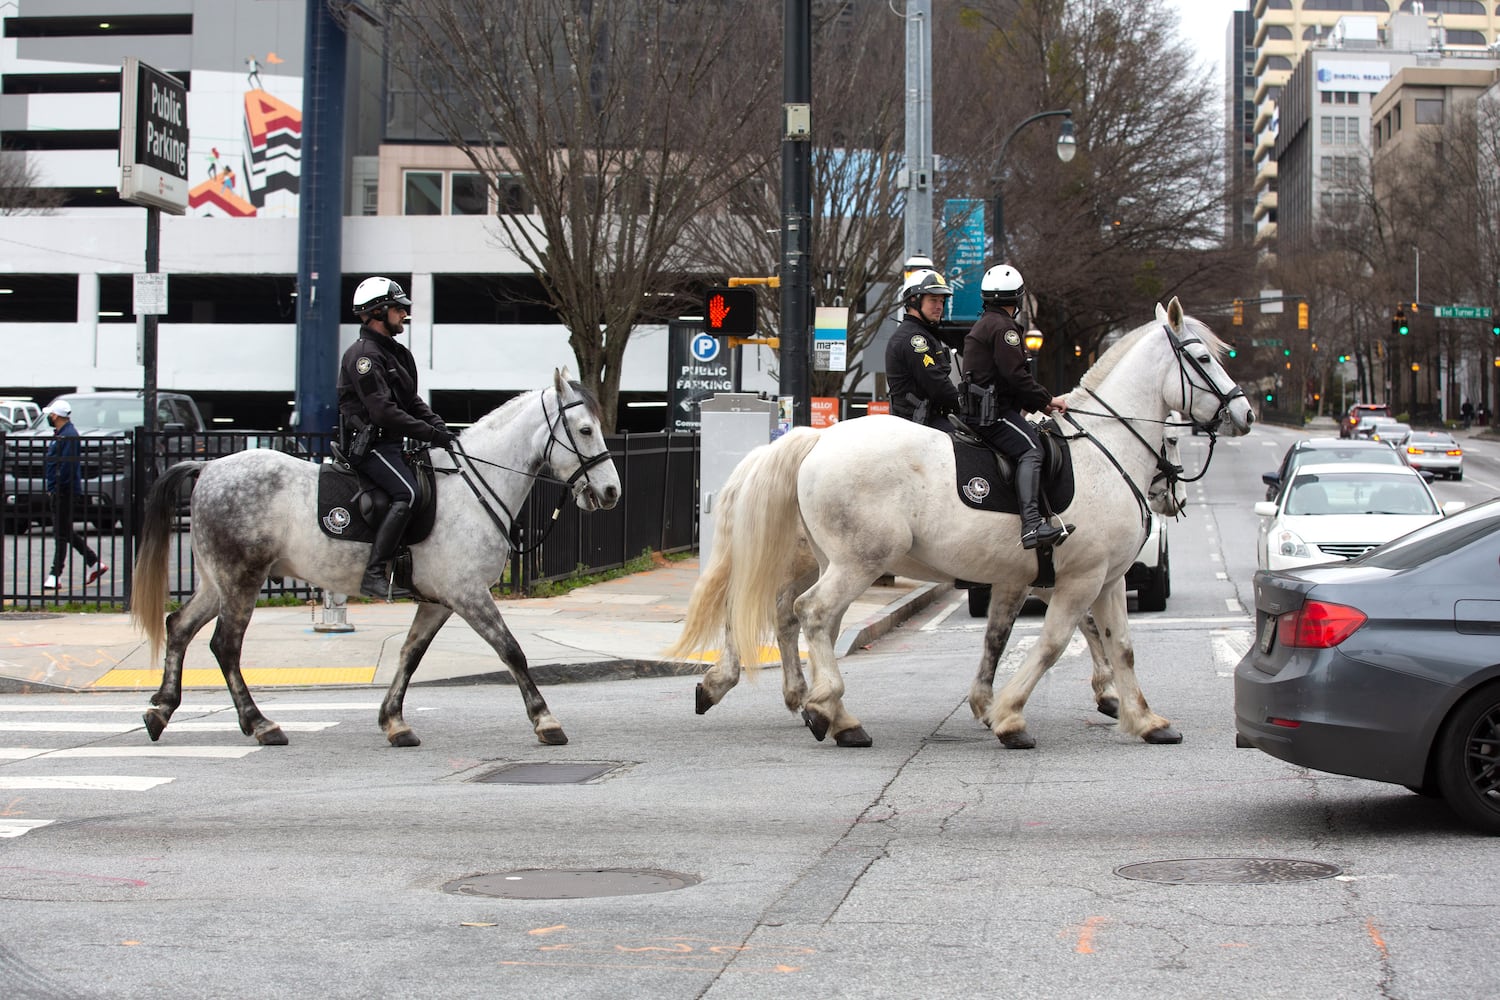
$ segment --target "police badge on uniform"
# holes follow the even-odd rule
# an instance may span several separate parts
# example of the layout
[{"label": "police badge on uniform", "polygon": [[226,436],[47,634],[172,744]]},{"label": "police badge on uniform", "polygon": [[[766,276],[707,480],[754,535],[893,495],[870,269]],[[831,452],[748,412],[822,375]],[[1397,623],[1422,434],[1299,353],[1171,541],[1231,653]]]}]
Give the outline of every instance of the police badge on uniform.
[{"label": "police badge on uniform", "polygon": [[924,336],[918,334],[911,337],[910,343],[915,352],[920,353],[926,353],[930,350],[928,342]]},{"label": "police badge on uniform", "polygon": [[1005,342],[1009,345],[1013,347],[1019,346],[1021,342],[1021,338],[1018,332],[1012,330],[1006,332],[1004,336]]},{"label": "police badge on uniform", "polygon": [[373,367],[371,359],[367,357],[361,357],[357,362],[355,367],[358,374],[363,375],[369,373]]}]

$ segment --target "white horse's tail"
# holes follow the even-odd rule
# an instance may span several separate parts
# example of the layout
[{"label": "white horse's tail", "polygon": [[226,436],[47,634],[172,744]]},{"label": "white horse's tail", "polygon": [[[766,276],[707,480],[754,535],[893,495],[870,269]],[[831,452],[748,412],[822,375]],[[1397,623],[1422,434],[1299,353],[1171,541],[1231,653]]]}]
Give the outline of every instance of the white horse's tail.
[{"label": "white horse's tail", "polygon": [[729,638],[741,663],[748,667],[758,663],[760,646],[775,633],[777,595],[790,578],[799,549],[795,542],[801,531],[797,492],[799,467],[820,439],[820,433],[810,428],[795,428],[767,448],[751,476],[747,476],[736,494],[728,598]]},{"label": "white horse's tail", "polygon": [[700,577],[691,595],[682,631],[675,643],[664,652],[665,657],[676,659],[688,658],[695,652],[716,647],[728,625],[729,592],[737,495],[743,483],[754,477],[764,456],[772,448],[769,444],[756,447],[738,463],[712,500],[715,517],[714,543],[710,560],[700,568]]}]

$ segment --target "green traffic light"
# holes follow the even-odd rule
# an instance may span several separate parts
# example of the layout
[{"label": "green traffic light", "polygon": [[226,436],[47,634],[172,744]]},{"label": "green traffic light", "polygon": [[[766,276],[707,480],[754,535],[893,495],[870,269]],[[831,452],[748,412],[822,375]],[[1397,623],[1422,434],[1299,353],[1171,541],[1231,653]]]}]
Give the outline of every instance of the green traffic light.
[{"label": "green traffic light", "polygon": [[1403,322],[1398,326],[1398,333],[1403,336],[1409,335],[1409,325]]}]

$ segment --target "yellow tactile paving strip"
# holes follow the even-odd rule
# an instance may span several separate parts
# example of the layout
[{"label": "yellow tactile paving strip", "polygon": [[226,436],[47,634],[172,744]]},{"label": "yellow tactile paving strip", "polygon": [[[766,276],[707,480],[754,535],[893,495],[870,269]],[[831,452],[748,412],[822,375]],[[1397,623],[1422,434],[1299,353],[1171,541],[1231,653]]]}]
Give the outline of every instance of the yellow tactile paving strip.
[{"label": "yellow tactile paving strip", "polygon": [[[252,687],[275,686],[297,686],[343,684],[373,684],[375,667],[308,667],[304,668],[243,668],[242,673],[246,683]],[[160,670],[114,668],[110,670],[93,683],[90,687],[129,687],[154,689],[160,686],[162,675]],[[224,683],[223,675],[217,668],[188,668],[183,671],[182,687],[222,687]]]}]

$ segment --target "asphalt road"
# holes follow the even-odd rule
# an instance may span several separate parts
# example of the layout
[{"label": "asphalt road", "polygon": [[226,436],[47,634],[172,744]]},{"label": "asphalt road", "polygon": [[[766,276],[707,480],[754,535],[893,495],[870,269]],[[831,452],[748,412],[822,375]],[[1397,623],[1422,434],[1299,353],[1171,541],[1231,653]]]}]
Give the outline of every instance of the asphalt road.
[{"label": "asphalt road", "polygon": [[[1264,427],[1242,441],[1224,441],[1184,520],[1171,526],[1173,588],[1166,612],[1131,616],[1140,678],[1151,704],[1185,733],[1181,746],[1150,746],[1120,736],[1093,708],[1081,642],[1042,681],[1026,709],[1036,751],[1004,751],[965,704],[981,635],[959,592],[844,662],[848,702],[876,741],[864,751],[819,744],[781,704],[775,675],[744,683],[706,716],[695,716],[691,678],[552,686],[546,696],[573,739],[565,748],[536,745],[513,687],[414,688],[406,705],[422,747],[390,749],[375,723],[377,694],[357,691],[266,691],[259,704],[290,733],[290,747],[260,748],[236,731],[224,694],[191,699],[158,745],[139,729],[139,696],[0,696],[0,838],[0,996],[52,998],[303,996],[779,998],[784,997],[1455,998],[1493,995],[1500,906],[1493,840],[1471,834],[1440,804],[1395,787],[1308,772],[1233,745],[1231,670],[1249,641],[1255,500],[1293,433]],[[1126,878],[1117,870],[1146,861],[1193,873],[1219,866],[1289,878],[1316,862],[1332,877],[1266,883],[1174,884]],[[497,784],[473,780],[508,764],[595,764],[607,771],[583,784]],[[654,894],[516,900],[444,889],[589,893],[675,881],[689,884]],[[1500,475],[1476,461],[1464,482],[1437,484],[1442,500],[1497,494]],[[1002,681],[1035,636],[1038,619],[1025,618],[1000,669]],[[1207,450],[1206,438],[1183,439],[1190,470]],[[25,757],[22,746],[99,753]],[[1192,864],[1222,857],[1256,860],[1249,867]]]}]

